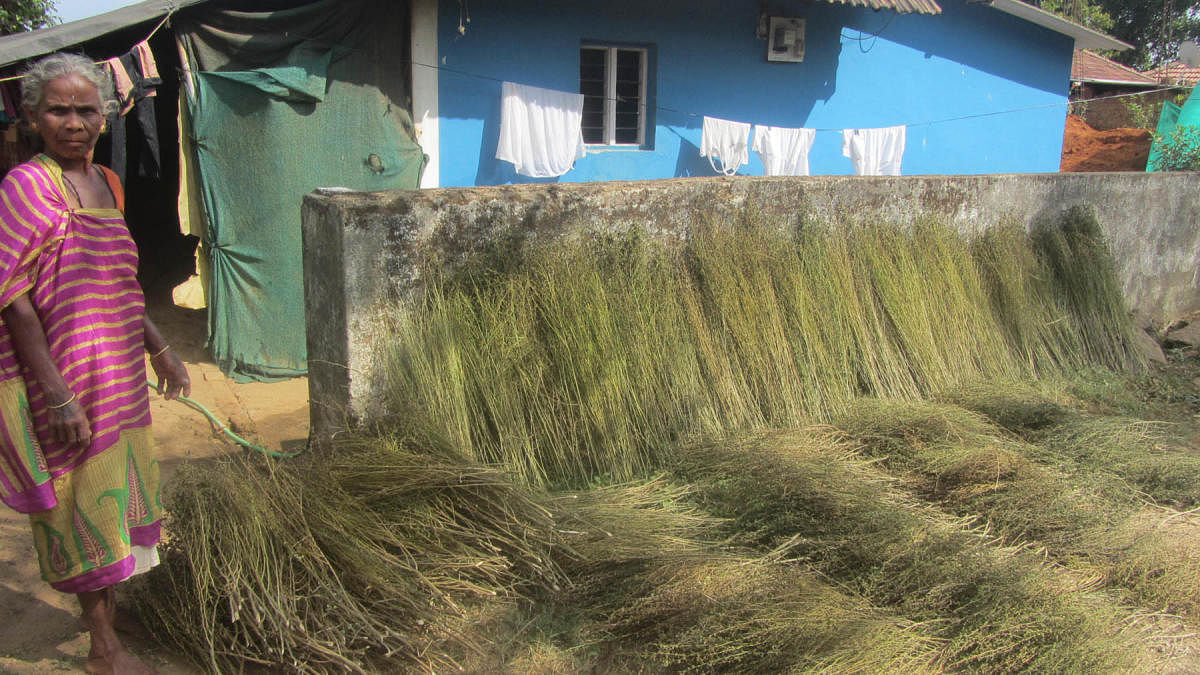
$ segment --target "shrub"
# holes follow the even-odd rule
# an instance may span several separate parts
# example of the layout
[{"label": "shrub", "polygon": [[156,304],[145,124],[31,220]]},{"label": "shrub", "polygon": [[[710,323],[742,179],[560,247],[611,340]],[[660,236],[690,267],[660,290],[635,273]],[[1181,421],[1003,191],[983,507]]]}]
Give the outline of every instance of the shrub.
[{"label": "shrub", "polygon": [[1200,128],[1190,125],[1180,125],[1167,134],[1155,134],[1154,142],[1157,147],[1157,156],[1154,162],[1154,168],[1161,171],[1191,171],[1200,170]]}]

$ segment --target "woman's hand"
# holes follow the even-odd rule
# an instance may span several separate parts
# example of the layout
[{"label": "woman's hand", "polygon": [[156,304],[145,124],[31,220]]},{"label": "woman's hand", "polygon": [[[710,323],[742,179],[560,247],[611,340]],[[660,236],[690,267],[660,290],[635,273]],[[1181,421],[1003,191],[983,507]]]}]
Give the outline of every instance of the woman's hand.
[{"label": "woman's hand", "polygon": [[89,422],[79,401],[73,398],[70,402],[60,407],[46,407],[49,429],[52,438],[59,443],[68,444],[78,443],[83,446],[89,445],[91,441],[91,431]]},{"label": "woman's hand", "polygon": [[22,294],[0,311],[0,315],[10,336],[15,351],[19,361],[32,372],[41,389],[49,428],[49,437],[56,442],[66,444],[80,443],[85,446],[91,442],[91,429],[83,407],[59,371],[51,356],[43,327],[27,293]]},{"label": "woman's hand", "polygon": [[147,314],[142,316],[144,343],[150,355],[150,364],[158,378],[156,390],[168,400],[190,395],[190,380],[185,366],[166,342],[157,327]]},{"label": "woman's hand", "polygon": [[170,400],[190,395],[190,379],[185,366],[172,350],[168,349],[150,359],[150,363],[158,379],[156,388],[159,394]]}]

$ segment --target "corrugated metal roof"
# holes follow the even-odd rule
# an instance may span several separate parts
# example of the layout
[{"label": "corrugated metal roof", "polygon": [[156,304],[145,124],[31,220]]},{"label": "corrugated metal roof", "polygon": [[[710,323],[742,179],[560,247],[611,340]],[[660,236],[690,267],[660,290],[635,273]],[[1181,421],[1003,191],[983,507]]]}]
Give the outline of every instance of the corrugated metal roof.
[{"label": "corrugated metal roof", "polygon": [[1072,63],[1071,80],[1079,82],[1092,82],[1096,83],[1152,87],[1157,86],[1157,80],[1150,76],[1088,50],[1075,50]]},{"label": "corrugated metal roof", "polygon": [[825,0],[831,3],[865,7],[873,9],[889,9],[901,14],[908,13],[928,14],[932,15],[941,13],[943,8],[934,0]]}]

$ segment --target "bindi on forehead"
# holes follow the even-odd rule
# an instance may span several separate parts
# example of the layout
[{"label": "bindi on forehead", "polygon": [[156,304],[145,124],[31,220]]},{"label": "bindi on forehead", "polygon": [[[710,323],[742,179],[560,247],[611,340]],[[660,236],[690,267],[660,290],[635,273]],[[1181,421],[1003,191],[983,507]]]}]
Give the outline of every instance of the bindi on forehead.
[{"label": "bindi on forehead", "polygon": [[81,99],[74,97],[57,97],[48,95],[43,99],[42,109],[73,109],[78,111],[87,110],[98,110],[100,107],[100,102],[96,99]]},{"label": "bindi on forehead", "polygon": [[99,93],[95,86],[80,76],[67,76],[52,80],[46,84],[43,94],[43,100],[46,105],[69,105],[75,107],[99,107],[100,103]]}]

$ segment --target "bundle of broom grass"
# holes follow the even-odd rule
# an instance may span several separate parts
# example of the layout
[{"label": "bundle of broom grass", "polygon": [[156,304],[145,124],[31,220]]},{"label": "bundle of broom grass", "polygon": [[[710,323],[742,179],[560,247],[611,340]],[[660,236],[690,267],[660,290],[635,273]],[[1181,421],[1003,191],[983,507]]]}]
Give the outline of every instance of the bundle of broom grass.
[{"label": "bundle of broom grass", "polygon": [[1159,425],[1124,418],[1096,417],[1063,408],[1028,387],[991,386],[966,388],[950,396],[1013,427],[1036,435],[1025,439],[1009,436],[987,418],[955,405],[920,401],[865,400],[836,422],[862,449],[889,469],[912,493],[952,513],[986,519],[992,531],[1006,542],[1036,547],[1057,563],[1100,577],[1103,585],[1133,605],[1168,608],[1195,621],[1200,597],[1200,576],[1194,574],[1200,550],[1200,520],[1189,514],[1199,496],[1200,462],[1192,451],[1174,446]]},{"label": "bundle of broom grass", "polygon": [[585,484],[600,474],[623,480],[653,469],[678,441],[692,436],[796,425],[842,412],[860,396],[914,399],[976,380],[1020,380],[1090,365],[1119,369],[1136,367],[1130,322],[1125,315],[1112,263],[1092,217],[1077,208],[1031,234],[1014,227],[998,227],[972,243],[936,221],[905,227],[884,223],[807,226],[797,232],[783,232],[769,223],[698,224],[683,245],[657,242],[640,230],[585,235],[525,252],[519,269],[486,260],[457,271],[429,270],[424,294],[396,308],[388,370],[394,381],[391,405],[397,414],[433,420],[464,453],[478,461],[501,464],[526,484]]},{"label": "bundle of broom grass", "polygon": [[533,589],[561,584],[561,574],[550,552],[556,545],[551,515],[531,494],[494,469],[473,464],[426,436],[418,447],[412,438],[346,442],[325,453],[274,466],[254,457],[231,457],[212,463],[182,467],[169,491],[168,545],[161,565],[135,594],[141,614],[163,639],[213,670],[237,670],[246,663],[300,670],[359,670],[395,660],[419,663],[433,671],[454,664],[450,655],[479,648],[463,625],[471,603],[494,598],[512,601]]},{"label": "bundle of broom grass", "polygon": [[730,518],[727,535],[754,550],[781,550],[877,607],[914,624],[926,640],[937,641],[936,664],[945,669],[995,672],[1042,671],[1052,672],[1138,669],[1155,663],[1154,654],[1139,645],[1122,623],[1129,610],[1097,593],[1098,581],[1060,573],[1028,546],[1005,546],[972,518],[956,518],[926,505],[903,488],[903,483],[859,451],[853,439],[832,428],[817,428],[774,433],[694,446],[682,450],[677,467],[681,479],[695,485],[704,505],[715,514]]}]

